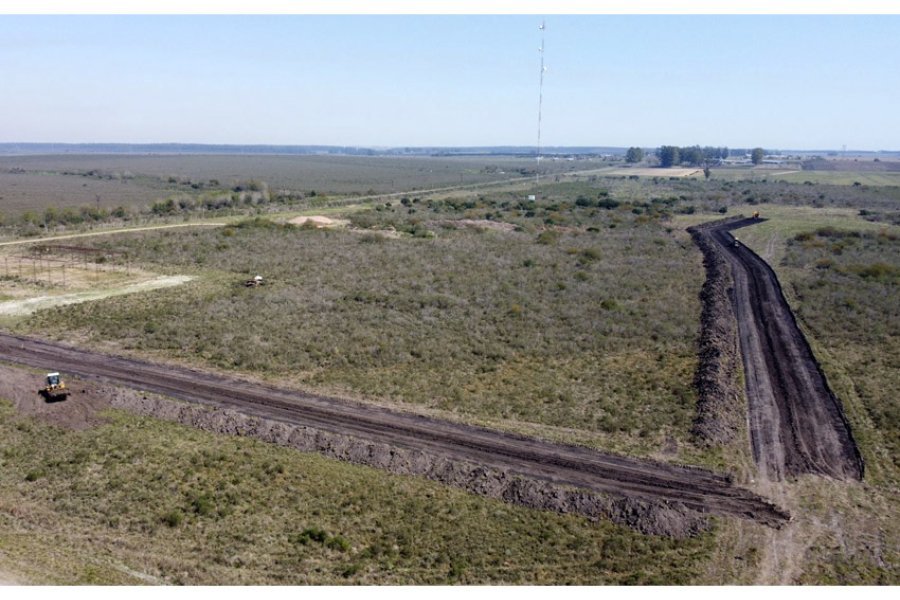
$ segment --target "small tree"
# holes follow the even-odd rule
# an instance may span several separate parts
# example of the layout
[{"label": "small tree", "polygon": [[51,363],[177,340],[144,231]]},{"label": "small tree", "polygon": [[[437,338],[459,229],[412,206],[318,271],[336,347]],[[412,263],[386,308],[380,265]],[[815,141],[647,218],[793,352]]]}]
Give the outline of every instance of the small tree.
[{"label": "small tree", "polygon": [[764,148],[756,147],[751,152],[751,160],[754,165],[757,165],[761,163],[765,154]]},{"label": "small tree", "polygon": [[626,153],[626,163],[637,163],[642,161],[644,157],[644,152],[642,148],[638,147],[629,147]]}]

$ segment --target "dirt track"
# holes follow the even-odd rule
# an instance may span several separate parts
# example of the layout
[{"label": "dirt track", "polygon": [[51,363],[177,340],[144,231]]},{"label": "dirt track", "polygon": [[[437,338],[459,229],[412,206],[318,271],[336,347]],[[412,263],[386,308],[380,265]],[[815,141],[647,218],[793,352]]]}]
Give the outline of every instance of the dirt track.
[{"label": "dirt track", "polygon": [[734,282],[734,301],[749,404],[750,432],[754,455],[761,475],[771,480],[807,473],[821,474],[840,479],[862,479],[863,463],[839,401],[830,389],[821,370],[784,297],[775,273],[764,260],[742,244],[736,246],[731,230],[759,223],[761,219],[741,219],[703,229],[719,247],[730,265]]},{"label": "dirt track", "polygon": [[619,497],[682,505],[698,512],[736,516],[778,527],[788,519],[788,515],[764,499],[747,490],[735,487],[727,477],[701,469],[682,467],[606,454],[580,447],[566,446],[366,405],[275,388],[188,369],[96,353],[35,339],[0,334],[0,357],[11,362],[44,369],[54,369],[90,379],[101,379],[195,403],[237,410],[244,414],[363,439],[401,449],[412,450],[502,470],[513,475],[565,485]]}]

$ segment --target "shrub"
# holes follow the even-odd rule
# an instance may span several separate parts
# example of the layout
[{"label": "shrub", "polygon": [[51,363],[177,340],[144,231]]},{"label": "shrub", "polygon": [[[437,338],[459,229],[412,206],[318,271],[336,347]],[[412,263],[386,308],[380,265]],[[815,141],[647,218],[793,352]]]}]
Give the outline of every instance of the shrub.
[{"label": "shrub", "polygon": [[597,207],[609,210],[611,210],[619,207],[620,203],[618,201],[608,198],[603,198],[598,200],[596,204]]},{"label": "shrub", "polygon": [[307,545],[312,541],[320,544],[325,543],[328,538],[328,533],[318,527],[310,527],[305,529],[299,534],[295,536],[292,541],[296,544]]},{"label": "shrub", "polygon": [[581,257],[583,261],[590,262],[598,260],[601,258],[601,252],[596,248],[587,248],[581,252]]},{"label": "shrub", "polygon": [[336,550],[340,552],[345,552],[349,550],[351,546],[349,542],[346,539],[339,535],[337,535],[327,539],[325,546],[330,549]]},{"label": "shrub", "polygon": [[545,245],[551,245],[557,243],[560,236],[559,232],[552,230],[545,230],[538,235],[536,241],[538,244]]},{"label": "shrub", "polygon": [[878,262],[869,265],[853,267],[853,271],[863,278],[882,279],[886,279],[900,277],[900,269],[884,262]]},{"label": "shrub", "polygon": [[191,507],[196,514],[200,516],[211,516],[215,510],[215,505],[212,499],[209,495],[204,494],[194,497],[191,503]]},{"label": "shrub", "polygon": [[180,526],[183,521],[184,517],[183,513],[179,509],[174,509],[164,514],[161,518],[161,521],[167,526],[173,528]]},{"label": "shrub", "polygon": [[31,470],[27,472],[25,476],[25,480],[29,482],[33,482],[41,478],[46,476],[46,472],[42,469],[34,469],[36,470]]},{"label": "shrub", "polygon": [[608,311],[617,310],[619,307],[618,303],[612,299],[604,299],[600,304],[601,308]]}]

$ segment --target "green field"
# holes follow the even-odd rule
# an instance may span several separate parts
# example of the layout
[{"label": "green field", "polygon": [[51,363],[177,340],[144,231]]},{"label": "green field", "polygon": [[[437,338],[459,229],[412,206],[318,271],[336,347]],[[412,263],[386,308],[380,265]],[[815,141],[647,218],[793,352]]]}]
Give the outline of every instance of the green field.
[{"label": "green field", "polygon": [[878,187],[889,186],[900,186],[900,172],[868,171],[863,170],[855,171],[825,171],[803,170],[797,165],[751,167],[739,168],[729,167],[713,168],[712,173],[712,178],[728,181],[781,181],[798,184],[806,183],[845,186],[851,186],[855,184]]},{"label": "green field", "polygon": [[240,438],[218,436],[155,420],[109,411],[105,425],[77,433],[16,416],[6,401],[0,401],[0,571],[27,583],[141,585],[148,583],[224,585],[269,584],[405,584],[496,583],[519,584],[688,583],[700,575],[714,539],[712,535],[680,541],[641,535],[627,528],[508,505],[416,478],[397,476]]},{"label": "green field", "polygon": [[900,172],[855,172],[833,171],[801,171],[777,176],[776,179],[796,183],[803,183],[807,182],[837,185],[851,185],[886,186],[900,186]]},{"label": "green field", "polygon": [[[533,173],[534,159],[501,156],[467,157],[385,157],[256,155],[252,156],[157,155],[153,156],[108,155],[0,156],[0,215],[17,215],[27,211],[41,212],[50,205],[57,208],[89,206],[141,208],[170,197],[196,197],[254,182],[264,184],[271,192],[288,191],[298,194],[355,195],[421,190],[502,180]],[[579,161],[546,161],[541,168],[547,176],[578,170],[602,168],[603,163],[598,159]]]}]

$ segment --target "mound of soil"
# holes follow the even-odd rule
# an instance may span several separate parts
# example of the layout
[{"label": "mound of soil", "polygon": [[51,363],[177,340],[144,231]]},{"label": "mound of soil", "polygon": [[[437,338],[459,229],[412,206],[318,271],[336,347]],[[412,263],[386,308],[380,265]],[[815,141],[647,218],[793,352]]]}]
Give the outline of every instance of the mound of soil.
[{"label": "mound of soil", "polygon": [[393,446],[305,426],[300,426],[248,415],[234,410],[188,404],[123,388],[114,388],[112,395],[112,406],[140,414],[176,422],[215,433],[251,437],[267,442],[308,452],[316,452],[330,458],[381,469],[394,474],[420,476],[473,493],[537,509],[579,514],[592,519],[607,519],[645,533],[682,538],[695,535],[709,527],[706,516],[675,501],[652,501],[628,497],[613,497],[593,492],[510,474],[504,470],[451,459],[419,450]]},{"label": "mound of soil", "polygon": [[734,440],[740,428],[747,410],[737,378],[739,359],[737,324],[732,307],[732,276],[730,267],[707,232],[709,228],[733,221],[741,217],[735,217],[689,228],[688,231],[703,254],[707,277],[700,294],[702,305],[698,368],[695,375],[695,385],[698,391],[697,415],[693,425],[692,432],[697,440],[706,445],[726,445]]},{"label": "mound of soil", "polygon": [[[703,514],[722,514],[748,519],[777,528],[790,518],[787,513],[758,495],[734,485],[730,477],[701,469],[627,457],[443,420],[335,398],[289,390],[192,369],[93,352],[43,340],[0,334],[0,353],[21,364],[41,368],[50,360],[59,370],[114,386],[149,392],[118,392],[122,398],[132,399],[121,407],[223,433],[247,435],[394,472],[422,476],[473,491],[523,503],[532,502],[549,509],[610,518],[649,532],[666,532],[674,536],[701,526]],[[531,490],[541,490],[538,500],[525,500],[518,479],[532,482]],[[151,392],[189,404],[150,402]],[[647,516],[635,523],[635,515]]]},{"label": "mound of soil", "polygon": [[288,222],[295,225],[309,225],[314,226],[317,228],[325,228],[342,226],[348,224],[348,221],[344,220],[333,219],[323,216],[301,216],[290,220]]}]

